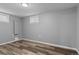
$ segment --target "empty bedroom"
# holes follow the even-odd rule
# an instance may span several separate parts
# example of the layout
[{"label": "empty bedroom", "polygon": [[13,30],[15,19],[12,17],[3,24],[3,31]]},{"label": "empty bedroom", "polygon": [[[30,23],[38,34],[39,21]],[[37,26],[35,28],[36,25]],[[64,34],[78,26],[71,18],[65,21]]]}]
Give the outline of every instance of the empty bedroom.
[{"label": "empty bedroom", "polygon": [[79,3],[0,3],[0,55],[78,55],[79,53]]}]

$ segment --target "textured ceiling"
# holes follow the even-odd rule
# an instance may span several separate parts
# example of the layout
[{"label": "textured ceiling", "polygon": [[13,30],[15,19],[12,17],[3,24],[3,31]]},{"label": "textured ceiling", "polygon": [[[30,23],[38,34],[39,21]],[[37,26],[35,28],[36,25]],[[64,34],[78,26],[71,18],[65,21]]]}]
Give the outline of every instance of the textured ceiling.
[{"label": "textured ceiling", "polygon": [[51,11],[56,11],[69,8],[75,7],[77,4],[78,3],[31,3],[27,4],[29,5],[27,8],[22,6],[21,3],[0,3],[0,12],[2,12],[14,15],[21,16],[22,17],[23,16],[27,16],[36,14],[45,12],[49,11],[53,10]]}]

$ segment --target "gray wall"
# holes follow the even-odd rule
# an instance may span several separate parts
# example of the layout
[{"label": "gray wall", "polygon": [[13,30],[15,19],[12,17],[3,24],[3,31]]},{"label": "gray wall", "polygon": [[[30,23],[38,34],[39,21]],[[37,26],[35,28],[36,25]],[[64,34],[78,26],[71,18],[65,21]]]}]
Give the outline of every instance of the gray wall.
[{"label": "gray wall", "polygon": [[[0,43],[7,42],[5,41],[10,41],[10,23],[9,16],[1,13],[0,12]],[[1,21],[1,20],[5,20],[3,21]]]},{"label": "gray wall", "polygon": [[76,26],[77,30],[76,29],[77,37],[76,35],[77,38],[76,43],[77,41],[77,45],[76,46],[79,51],[79,5],[76,7],[78,7],[77,10],[77,21],[75,22],[77,22]]},{"label": "gray wall", "polygon": [[[63,10],[54,12],[50,11],[52,12],[48,12],[40,14],[39,15],[40,22],[39,23],[31,24],[30,25],[30,21],[29,16],[21,19],[21,18],[14,16],[9,16],[9,23],[6,23],[0,22],[0,43],[11,41],[15,40],[14,39],[13,32],[13,20],[15,23],[15,34],[17,34],[19,35],[15,37],[22,37],[35,40],[40,41],[42,41],[50,43],[62,45],[72,47],[76,47],[76,43],[79,43],[78,42],[78,39],[79,35],[78,37],[77,33],[78,35],[79,33],[76,32],[76,30],[79,31],[77,30],[78,26],[77,27],[76,29],[76,26],[77,25],[78,25],[78,23],[76,24],[76,20],[76,18],[78,22],[78,20],[77,16],[77,12],[76,8],[71,8],[69,9]],[[77,39],[76,41],[76,36],[77,35]],[[77,44],[77,48],[78,46],[78,44]]]},{"label": "gray wall", "polygon": [[42,41],[50,43],[62,45],[72,47],[76,47],[76,8],[72,8],[68,9],[55,12],[51,12],[53,11],[41,14],[39,14],[39,16],[40,22],[36,24],[37,23],[33,24],[30,24],[30,21],[29,16],[24,18],[23,20],[22,18],[22,22],[23,26],[22,24],[23,30],[22,36],[25,38],[36,40]]},{"label": "gray wall", "polygon": [[[14,36],[13,33],[14,35],[13,30],[13,21],[15,21],[15,28],[16,26],[15,30],[15,34],[19,34],[18,37],[19,37],[23,36],[20,34],[22,34],[22,30],[21,25],[22,27],[21,21],[19,17],[13,16],[6,14],[2,14],[0,12],[0,15],[3,15],[6,20],[8,19],[9,22],[5,22],[4,20],[4,22],[0,21],[0,43],[5,43],[6,42],[13,41],[14,40]],[[0,17],[1,20],[3,20],[3,17]]]},{"label": "gray wall", "polygon": [[[10,31],[12,36],[10,37],[14,39],[14,34],[19,34],[15,36],[15,37],[21,38],[22,36],[22,22],[20,17],[12,16],[10,16],[10,25],[11,31]],[[14,29],[14,27],[15,27],[15,28]]]}]

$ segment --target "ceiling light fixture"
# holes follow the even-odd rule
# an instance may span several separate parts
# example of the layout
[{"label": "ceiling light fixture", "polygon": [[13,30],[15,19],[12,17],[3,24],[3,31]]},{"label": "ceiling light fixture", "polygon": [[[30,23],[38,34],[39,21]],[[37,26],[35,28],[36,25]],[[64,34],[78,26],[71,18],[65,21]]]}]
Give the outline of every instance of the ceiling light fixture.
[{"label": "ceiling light fixture", "polygon": [[26,3],[22,3],[23,8],[24,7],[28,7],[28,4]]}]

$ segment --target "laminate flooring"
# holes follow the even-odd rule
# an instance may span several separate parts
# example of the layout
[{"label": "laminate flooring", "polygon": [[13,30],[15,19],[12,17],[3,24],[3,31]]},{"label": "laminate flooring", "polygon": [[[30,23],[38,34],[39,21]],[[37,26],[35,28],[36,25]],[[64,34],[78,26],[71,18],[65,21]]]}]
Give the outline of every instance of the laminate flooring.
[{"label": "laminate flooring", "polygon": [[62,48],[49,45],[35,42],[24,40],[21,40],[13,42],[7,44],[1,45],[0,46],[0,55],[69,55],[74,54],[75,55],[78,53],[74,50],[73,50]]}]

